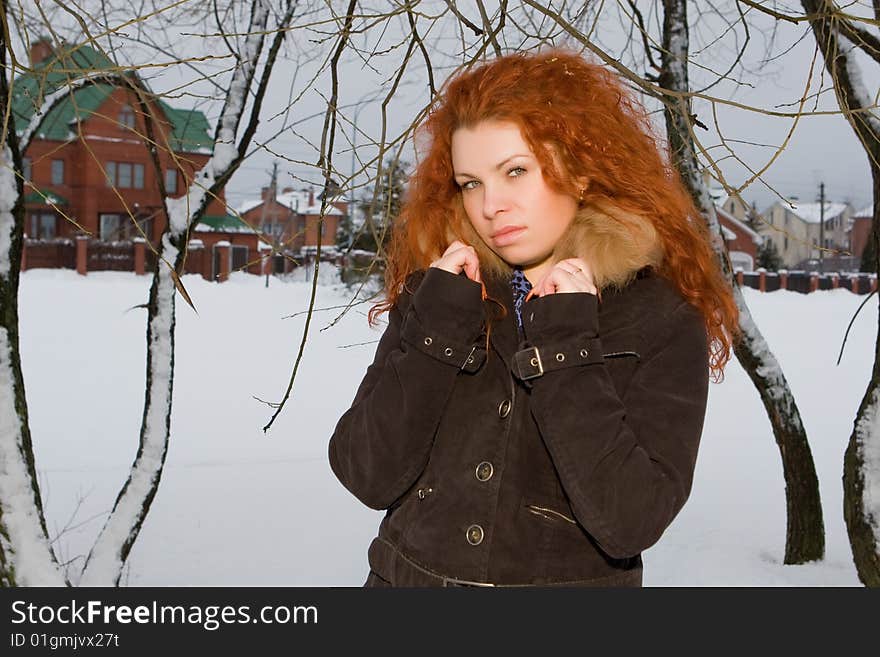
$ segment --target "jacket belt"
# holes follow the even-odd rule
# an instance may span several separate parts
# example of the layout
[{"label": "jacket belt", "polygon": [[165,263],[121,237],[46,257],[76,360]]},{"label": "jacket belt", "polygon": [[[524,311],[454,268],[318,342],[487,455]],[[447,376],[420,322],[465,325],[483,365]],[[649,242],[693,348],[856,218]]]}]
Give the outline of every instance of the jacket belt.
[{"label": "jacket belt", "polygon": [[515,352],[511,367],[513,374],[523,382],[541,376],[547,372],[573,367],[600,363],[604,362],[600,338],[587,336],[558,343],[542,346],[530,346]]},{"label": "jacket belt", "polygon": [[641,566],[589,579],[520,584],[500,584],[462,579],[438,573],[418,564],[398,549],[396,545],[378,535],[373,540],[369,550],[370,567],[383,578],[391,582],[393,586],[415,586],[517,588],[533,588],[537,586],[556,587],[642,587],[642,570]]}]

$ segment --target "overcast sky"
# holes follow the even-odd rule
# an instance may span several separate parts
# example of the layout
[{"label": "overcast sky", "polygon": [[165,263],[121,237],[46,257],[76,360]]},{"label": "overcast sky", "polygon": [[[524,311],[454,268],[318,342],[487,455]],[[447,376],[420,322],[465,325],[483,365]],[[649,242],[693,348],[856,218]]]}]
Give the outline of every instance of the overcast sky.
[{"label": "overcast sky", "polygon": [[[315,166],[330,83],[327,73],[314,77],[330,54],[333,41],[324,37],[333,30],[325,5],[311,11],[302,10],[295,25],[311,25],[290,32],[283,59],[274,73],[264,105],[254,146],[268,142],[267,149],[257,147],[231,181],[225,191],[231,207],[259,195],[260,186],[268,184],[273,161],[279,161],[279,186],[321,184],[322,176]],[[824,182],[827,199],[850,201],[859,209],[871,202],[871,187],[867,159],[847,122],[840,116],[802,116],[785,149],[762,178],[781,194],[812,202],[818,195],[820,182]],[[806,24],[780,23],[774,33],[769,18],[749,12],[750,36],[743,62],[726,80],[705,93],[757,108],[794,111],[808,81],[815,42]],[[405,17],[397,17],[384,31],[374,27],[352,38],[362,52],[347,52],[340,67],[339,104],[344,114],[333,158],[341,177],[351,173],[351,123],[357,110],[358,128],[367,134],[358,137],[358,158],[368,162],[378,150],[367,141],[379,141],[382,128],[380,106],[403,55],[409,34]],[[726,140],[749,166],[757,169],[766,165],[791,128],[793,119],[771,118],[756,112],[716,103],[717,121]],[[719,16],[694,14],[708,3],[691,3],[692,88],[698,88],[718,76],[713,72],[725,70],[744,41],[743,26],[727,28]],[[207,81],[192,83],[194,69],[179,65],[141,70],[154,91],[169,94],[165,99],[175,107],[198,107],[215,123],[221,104],[206,98],[217,90]],[[396,138],[428,100],[424,61],[417,51],[388,110],[386,138]],[[433,64],[436,85],[440,85],[461,57],[461,33],[451,16],[435,23],[423,17],[418,24]],[[223,43],[200,20],[187,27],[185,13],[161,29],[170,47],[179,55],[197,56],[222,52]],[[632,57],[641,47],[625,48],[627,21],[613,3],[606,3],[591,35],[594,41],[640,73],[646,68]],[[716,159],[729,183],[739,186],[750,174],[721,148],[710,103],[695,101],[698,118],[712,129],[696,131]],[[98,40],[106,50],[112,45],[120,61],[140,65],[169,61],[168,57],[133,41],[139,35],[134,28],[125,28],[128,39]],[[807,106],[812,110],[838,110],[821,55],[817,56],[810,94],[825,90]],[[525,24],[521,4],[511,1],[511,18],[500,38],[506,51],[518,48],[524,39],[512,24]],[[775,194],[758,180],[741,193],[762,210],[775,200]],[[863,61],[865,86],[875,95],[880,84],[880,68]],[[193,65],[217,73],[221,83],[231,63],[228,58]],[[658,36],[656,4],[642,2],[649,31]],[[457,2],[460,13],[478,24],[480,17],[474,2]],[[425,15],[444,12],[446,3],[432,0],[418,5]],[[361,10],[386,10],[394,4],[377,1]],[[329,7],[342,12],[347,3],[330,0]],[[777,7],[794,13],[801,5],[791,3]],[[413,160],[411,139],[404,152],[404,159]],[[572,39],[558,38],[554,42],[581,47]],[[108,22],[118,24],[131,15],[124,13]],[[367,64],[365,51],[378,51]],[[465,30],[465,37],[475,44],[477,39]],[[67,21],[66,14],[58,14],[57,22]],[[144,29],[156,32],[155,21]],[[248,5],[239,2],[239,12]],[[768,53],[776,57],[764,62]]]}]

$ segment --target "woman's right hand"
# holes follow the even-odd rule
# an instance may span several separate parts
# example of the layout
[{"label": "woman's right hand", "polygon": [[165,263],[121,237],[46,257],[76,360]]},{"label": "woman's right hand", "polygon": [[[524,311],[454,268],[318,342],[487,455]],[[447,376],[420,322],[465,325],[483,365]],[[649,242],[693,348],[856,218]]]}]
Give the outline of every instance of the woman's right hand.
[{"label": "woman's right hand", "polygon": [[472,247],[458,240],[454,240],[448,247],[441,257],[430,264],[430,267],[434,267],[439,268],[454,274],[458,274],[464,271],[468,278],[478,283],[482,283],[479,266],[479,262],[476,250]]}]

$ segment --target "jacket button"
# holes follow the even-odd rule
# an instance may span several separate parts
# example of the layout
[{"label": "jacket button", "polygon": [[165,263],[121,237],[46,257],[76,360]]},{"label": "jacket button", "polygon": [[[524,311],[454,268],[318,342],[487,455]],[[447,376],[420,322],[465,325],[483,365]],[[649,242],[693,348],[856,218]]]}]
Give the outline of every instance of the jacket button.
[{"label": "jacket button", "polygon": [[484,461],[479,464],[476,469],[476,477],[479,481],[483,482],[488,480],[492,477],[494,470],[492,464],[488,462]]},{"label": "jacket button", "polygon": [[483,539],[484,533],[482,528],[478,525],[471,525],[467,530],[467,538],[468,542],[472,545],[477,545],[481,543]]},{"label": "jacket button", "polygon": [[510,412],[512,404],[510,400],[505,400],[499,404],[498,413],[501,418],[506,418]]}]

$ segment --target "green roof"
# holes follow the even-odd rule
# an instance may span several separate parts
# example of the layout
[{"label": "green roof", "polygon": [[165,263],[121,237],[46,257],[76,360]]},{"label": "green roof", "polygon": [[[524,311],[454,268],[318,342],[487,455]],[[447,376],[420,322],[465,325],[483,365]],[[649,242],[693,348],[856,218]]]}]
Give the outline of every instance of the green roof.
[{"label": "green roof", "polygon": [[217,231],[226,232],[255,232],[252,228],[237,216],[226,214],[228,215],[207,215],[203,216],[199,224],[199,228],[205,228]]},{"label": "green roof", "polygon": [[[16,77],[12,84],[12,108],[18,132],[23,131],[45,96],[61,87],[69,79],[73,79],[92,71],[117,71],[129,76],[133,73],[122,70],[106,56],[86,44],[55,52],[55,57],[48,58],[35,66],[34,71]],[[78,89],[54,107],[44,119],[37,136],[46,139],[64,141],[72,136],[71,124],[88,119],[113,91],[113,86],[106,84],[95,84]],[[213,143],[208,122],[203,113],[199,111],[173,108],[161,100],[157,100],[172,126],[172,148],[178,152],[210,152]]]},{"label": "green roof", "polygon": [[172,124],[172,147],[175,151],[192,152],[203,150],[211,151],[213,147],[213,139],[210,134],[210,126],[204,114],[199,111],[173,108],[159,98],[158,103]]}]

